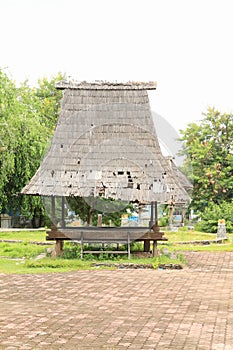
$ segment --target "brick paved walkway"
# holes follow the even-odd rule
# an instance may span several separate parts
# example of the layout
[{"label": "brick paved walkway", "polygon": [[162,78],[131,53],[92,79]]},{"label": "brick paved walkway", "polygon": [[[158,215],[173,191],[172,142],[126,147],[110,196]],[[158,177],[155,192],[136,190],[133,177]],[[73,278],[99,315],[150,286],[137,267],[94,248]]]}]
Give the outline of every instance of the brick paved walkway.
[{"label": "brick paved walkway", "polygon": [[146,270],[88,271],[80,271],[69,273],[38,275],[0,275],[0,348],[9,350],[18,349],[95,349],[116,350],[125,349],[162,350],[171,349],[178,350],[182,349],[193,350],[233,350],[233,253],[187,253],[188,267],[183,270],[163,271]]}]

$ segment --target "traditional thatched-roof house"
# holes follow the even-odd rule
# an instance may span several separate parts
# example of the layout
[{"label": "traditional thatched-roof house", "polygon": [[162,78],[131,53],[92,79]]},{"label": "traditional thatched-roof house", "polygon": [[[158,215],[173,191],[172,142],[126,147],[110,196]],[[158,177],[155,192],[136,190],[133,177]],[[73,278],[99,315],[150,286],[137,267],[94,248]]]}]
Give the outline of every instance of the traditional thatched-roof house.
[{"label": "traditional thatched-roof house", "polygon": [[86,83],[73,83],[61,82],[57,84],[57,89],[64,89],[61,112],[49,152],[35,175],[27,186],[23,189],[22,193],[47,196],[79,196],[83,197],[100,196],[130,201],[149,202],[153,201],[166,202],[172,194],[174,178],[161,152],[151,116],[147,90],[156,88],[156,83],[136,83],[132,82],[123,84],[102,82]]},{"label": "traditional thatched-roof house", "polygon": [[61,111],[50,148],[46,157],[42,162],[40,167],[27,186],[22,190],[22,194],[28,194],[46,196],[58,196],[65,197],[72,196],[109,198],[127,201],[136,201],[140,203],[161,202],[166,202],[177,196],[177,191],[183,191],[171,167],[163,156],[161,152],[151,114],[147,90],[156,89],[156,82],[143,83],[139,82],[117,83],[104,82],[80,83],[63,81],[57,84],[56,88],[64,90]]}]

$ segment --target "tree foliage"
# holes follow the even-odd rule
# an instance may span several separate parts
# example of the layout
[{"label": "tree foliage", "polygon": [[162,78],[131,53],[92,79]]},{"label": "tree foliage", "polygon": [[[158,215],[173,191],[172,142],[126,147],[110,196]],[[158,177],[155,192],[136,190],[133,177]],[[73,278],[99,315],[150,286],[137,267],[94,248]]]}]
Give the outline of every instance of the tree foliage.
[{"label": "tree foliage", "polygon": [[196,229],[200,230],[205,232],[216,233],[218,228],[218,220],[220,219],[224,219],[226,224],[226,229],[228,233],[229,233],[233,232],[233,215],[232,217],[233,209],[233,205],[232,203],[224,202],[220,204],[216,204],[212,202],[211,202],[200,215],[202,220],[196,225]]},{"label": "tree foliage", "polygon": [[193,183],[192,202],[192,207],[202,212],[210,203],[214,203],[218,205],[224,202],[231,202],[233,195],[233,114],[222,114],[213,108],[209,108],[203,119],[199,124],[194,123],[189,124],[186,130],[181,131],[184,148],[183,153],[186,157],[184,168],[193,170],[189,174]]},{"label": "tree foliage", "polygon": [[39,80],[36,88],[31,88],[26,81],[18,87],[4,72],[0,70],[0,212],[6,212],[15,215],[19,213],[30,216],[30,218],[43,215],[43,207],[40,198],[29,196],[19,196],[18,194],[29,181],[38,168],[46,146],[51,138],[58,117],[61,97],[61,91],[55,90],[55,82],[64,78],[64,75],[59,74],[50,80],[46,79]]},{"label": "tree foliage", "polygon": [[[46,78],[40,79],[36,87],[32,88],[28,85],[27,81],[18,86],[0,69],[0,213],[7,213],[13,215],[22,215],[28,219],[32,220],[32,224],[35,225],[35,218],[44,219],[45,215],[51,216],[51,208],[46,207],[45,201],[36,196],[23,196],[19,194],[22,189],[30,180],[38,168],[53,135],[59,113],[62,94],[61,90],[55,88],[55,82],[65,79],[64,75],[58,74],[50,80]],[[99,211],[96,210],[82,198],[77,197],[68,199],[68,203],[77,213],[82,220],[87,223],[96,225]],[[118,203],[114,202],[116,211],[111,213],[107,212],[103,213],[103,224],[109,224],[110,219],[113,225],[120,225],[121,221],[121,215],[125,208],[118,208]],[[61,204],[58,200],[57,207],[57,217],[61,217]],[[103,203],[109,206],[112,200],[107,200]]]}]

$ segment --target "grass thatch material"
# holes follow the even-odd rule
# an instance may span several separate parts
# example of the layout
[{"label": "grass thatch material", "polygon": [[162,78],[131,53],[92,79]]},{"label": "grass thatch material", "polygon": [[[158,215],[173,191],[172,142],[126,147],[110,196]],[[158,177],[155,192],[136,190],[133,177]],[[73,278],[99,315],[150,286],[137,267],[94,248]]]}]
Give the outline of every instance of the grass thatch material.
[{"label": "grass thatch material", "polygon": [[78,196],[85,197],[102,195],[103,197],[130,201],[149,202],[153,201],[168,202],[172,196],[174,201],[180,191],[179,201],[187,201],[188,196],[174,174],[172,168],[162,154],[160,149],[151,114],[147,90],[156,88],[156,83],[152,82],[146,83],[137,82],[119,83],[97,82],[91,83],[59,82],[57,88],[64,89],[62,107],[50,149],[37,172],[26,187],[22,190],[22,194],[29,194],[49,196]]}]

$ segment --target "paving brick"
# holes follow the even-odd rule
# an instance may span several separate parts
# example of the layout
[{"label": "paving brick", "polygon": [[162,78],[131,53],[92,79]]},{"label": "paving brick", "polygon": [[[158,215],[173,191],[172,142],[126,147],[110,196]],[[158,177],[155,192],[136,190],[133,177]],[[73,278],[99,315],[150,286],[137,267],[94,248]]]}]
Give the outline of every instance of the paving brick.
[{"label": "paving brick", "polygon": [[147,350],[187,350],[233,350],[233,253],[200,253],[186,252],[187,266],[184,270],[123,270],[77,271],[69,273],[38,274],[28,275],[10,275],[0,274],[0,350],[44,349],[59,350],[67,349],[84,350],[118,350],[125,349],[136,350],[140,349]]}]

